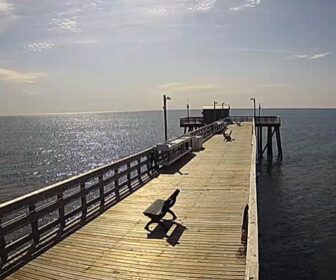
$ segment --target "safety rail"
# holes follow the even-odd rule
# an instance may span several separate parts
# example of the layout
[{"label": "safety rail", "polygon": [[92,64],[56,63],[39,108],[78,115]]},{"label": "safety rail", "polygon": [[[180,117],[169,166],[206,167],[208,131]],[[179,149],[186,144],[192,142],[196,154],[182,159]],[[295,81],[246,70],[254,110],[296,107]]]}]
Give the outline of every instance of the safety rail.
[{"label": "safety rail", "polygon": [[258,220],[257,197],[256,169],[256,159],[257,147],[255,131],[255,123],[253,120],[252,139],[251,167],[250,172],[250,181],[249,198],[248,202],[249,206],[248,215],[248,232],[247,239],[246,262],[246,267],[245,280],[259,280],[259,258],[258,225]]},{"label": "safety rail", "polygon": [[202,127],[189,133],[188,135],[193,136],[202,136],[204,141],[208,140],[210,137],[219,132],[223,130],[226,126],[227,125],[225,121],[218,121],[213,123]]},{"label": "safety rail", "polygon": [[193,126],[197,125],[199,126],[204,125],[204,121],[203,117],[183,117],[185,118],[180,118],[180,127],[190,126],[195,125]]},{"label": "safety rail", "polygon": [[281,125],[281,118],[278,116],[260,116],[255,118],[255,125],[258,126],[276,125]]},{"label": "safety rail", "polygon": [[60,240],[110,207],[133,191],[139,186],[153,177],[156,169],[155,162],[155,148],[150,148],[134,155],[61,182],[38,190],[4,203],[0,204],[0,255],[1,259],[0,266],[1,270],[0,278],[24,263],[27,259],[31,259],[47,248],[57,240]]}]

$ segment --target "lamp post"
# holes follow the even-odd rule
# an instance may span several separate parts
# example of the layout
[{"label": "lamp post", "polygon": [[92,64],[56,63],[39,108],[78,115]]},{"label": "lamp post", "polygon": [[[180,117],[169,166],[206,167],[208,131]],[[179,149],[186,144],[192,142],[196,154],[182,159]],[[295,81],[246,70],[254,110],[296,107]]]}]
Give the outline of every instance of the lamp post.
[{"label": "lamp post", "polygon": [[226,103],[222,102],[222,118],[224,119],[225,116],[224,111],[224,105],[226,105]]},{"label": "lamp post", "polygon": [[168,138],[167,133],[167,100],[171,100],[171,98],[169,96],[163,95],[163,102],[164,118],[164,128],[165,136],[165,140],[166,142]]},{"label": "lamp post", "polygon": [[213,122],[217,121],[216,120],[216,104],[218,104],[218,102],[216,101],[214,101],[214,112],[213,117],[214,115]]},{"label": "lamp post", "polygon": [[188,122],[189,124],[189,116],[190,118],[189,110],[190,106],[188,103],[186,106],[187,110],[187,114]]},{"label": "lamp post", "polygon": [[[255,102],[256,104],[256,99],[253,97],[249,99],[252,101],[253,101],[253,111],[254,123],[256,120],[256,107]],[[253,132],[253,126],[252,128],[252,134]]]},{"label": "lamp post", "polygon": [[261,115],[261,103],[259,103],[259,119]]}]

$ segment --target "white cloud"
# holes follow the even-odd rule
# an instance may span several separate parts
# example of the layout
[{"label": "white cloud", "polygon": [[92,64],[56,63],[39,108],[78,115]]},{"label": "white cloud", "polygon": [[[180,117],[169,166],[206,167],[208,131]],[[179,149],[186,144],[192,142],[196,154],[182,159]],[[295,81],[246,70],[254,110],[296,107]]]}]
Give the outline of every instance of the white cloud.
[{"label": "white cloud", "polygon": [[159,90],[169,93],[188,92],[192,91],[211,90],[218,90],[222,88],[220,85],[212,84],[201,84],[197,83],[181,82],[175,82],[171,83],[163,84],[159,86]]},{"label": "white cloud", "polygon": [[0,81],[10,82],[15,83],[28,83],[33,84],[31,83],[36,83],[37,80],[42,77],[46,75],[42,73],[32,72],[25,72],[27,73],[20,72],[13,70],[8,69],[0,68]]},{"label": "white cloud", "polygon": [[240,5],[239,5],[229,8],[230,11],[238,11],[248,8],[254,8],[260,4],[261,4],[261,0],[246,0]]},{"label": "white cloud", "polygon": [[52,42],[43,41],[41,42],[34,42],[30,43],[23,47],[24,51],[41,52],[43,51],[51,48],[55,46],[54,45]]},{"label": "white cloud", "polygon": [[296,59],[313,60],[320,59],[332,54],[332,52],[326,52],[322,53],[318,53],[309,55],[307,54],[295,54],[288,57],[285,58],[291,60]]},{"label": "white cloud", "polygon": [[188,10],[194,12],[200,12],[209,10],[213,8],[216,2],[216,0],[205,0],[201,1],[190,1],[189,5]]},{"label": "white cloud", "polygon": [[331,52],[327,52],[323,53],[315,54],[308,58],[312,60],[317,59],[323,58],[331,54]]},{"label": "white cloud", "polygon": [[10,3],[6,0],[0,0],[0,32],[4,31],[8,26],[16,21],[18,17],[15,14],[15,8],[13,4],[14,3]]}]

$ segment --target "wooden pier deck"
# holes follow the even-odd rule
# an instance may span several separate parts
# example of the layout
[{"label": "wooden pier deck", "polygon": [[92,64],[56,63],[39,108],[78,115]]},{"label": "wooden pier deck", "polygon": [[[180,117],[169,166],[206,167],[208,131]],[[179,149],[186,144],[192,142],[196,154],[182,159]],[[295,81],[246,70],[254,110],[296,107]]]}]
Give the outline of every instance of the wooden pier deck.
[{"label": "wooden pier deck", "polygon": [[[245,122],[240,126],[230,126],[234,142],[224,142],[222,135],[216,135],[206,142],[203,151],[199,152],[179,169],[177,165],[165,172],[70,236],[8,277],[12,280],[63,279],[67,280],[92,279],[245,279],[246,260],[241,243],[241,231],[243,211],[249,199],[251,163],[252,159],[251,135],[252,123]],[[170,228],[165,238],[163,230],[158,226],[152,225],[153,233],[148,236],[143,226],[149,221],[142,213],[155,199],[168,197],[178,187],[181,192],[173,209],[177,216],[176,224],[165,222]]]}]

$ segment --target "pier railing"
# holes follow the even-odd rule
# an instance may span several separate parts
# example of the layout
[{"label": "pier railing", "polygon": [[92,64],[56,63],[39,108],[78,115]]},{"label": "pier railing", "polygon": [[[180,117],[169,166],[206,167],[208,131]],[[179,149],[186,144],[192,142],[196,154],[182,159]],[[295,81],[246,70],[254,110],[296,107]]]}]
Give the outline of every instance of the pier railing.
[{"label": "pier railing", "polygon": [[[281,125],[281,118],[278,116],[256,116],[255,119],[255,126],[259,126],[276,125]],[[254,118],[253,116],[231,116],[225,119],[228,120],[229,120],[233,122],[252,122]]]},{"label": "pier railing", "polygon": [[180,118],[180,127],[182,127],[190,125],[204,125],[204,121],[203,117],[183,117],[185,118]]},{"label": "pier railing", "polygon": [[255,131],[255,123],[253,120],[252,139],[252,150],[251,159],[250,180],[249,199],[248,206],[249,204],[248,219],[248,234],[247,241],[246,264],[246,269],[245,280],[259,280],[259,261],[258,222],[257,196],[256,175],[256,159],[257,147]]},{"label": "pier railing", "polygon": [[202,136],[204,141],[208,140],[211,136],[221,131],[225,128],[227,124],[223,121],[218,121],[213,123],[202,127],[189,133],[188,135],[193,136]]},{"label": "pier railing", "polygon": [[155,151],[153,147],[139,153],[113,163],[61,182],[41,189],[0,205],[0,247],[1,267],[0,279],[4,272],[8,272],[47,248],[50,243],[55,244],[55,240],[60,240],[117,202],[153,176],[155,171]]}]

